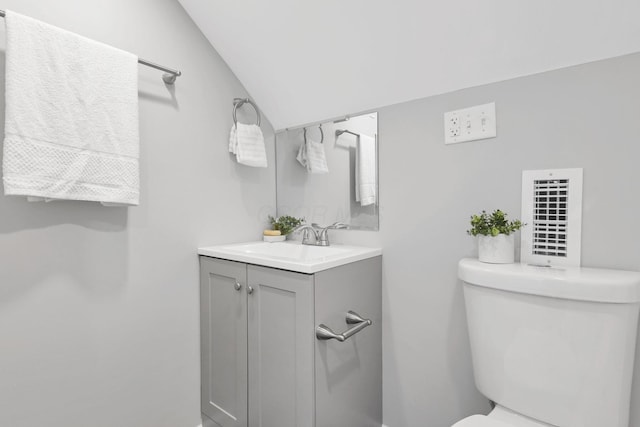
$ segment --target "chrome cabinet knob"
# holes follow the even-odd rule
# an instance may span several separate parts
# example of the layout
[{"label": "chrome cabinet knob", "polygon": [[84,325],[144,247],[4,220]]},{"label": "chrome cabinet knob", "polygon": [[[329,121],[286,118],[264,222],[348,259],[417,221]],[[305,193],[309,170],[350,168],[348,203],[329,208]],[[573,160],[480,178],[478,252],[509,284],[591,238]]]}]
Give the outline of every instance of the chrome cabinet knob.
[{"label": "chrome cabinet knob", "polygon": [[240,291],[242,286],[241,285],[237,280],[234,285],[234,289],[237,291]]},{"label": "chrome cabinet knob", "polygon": [[254,289],[252,286],[248,286],[247,288],[247,292],[250,296],[253,293]]}]

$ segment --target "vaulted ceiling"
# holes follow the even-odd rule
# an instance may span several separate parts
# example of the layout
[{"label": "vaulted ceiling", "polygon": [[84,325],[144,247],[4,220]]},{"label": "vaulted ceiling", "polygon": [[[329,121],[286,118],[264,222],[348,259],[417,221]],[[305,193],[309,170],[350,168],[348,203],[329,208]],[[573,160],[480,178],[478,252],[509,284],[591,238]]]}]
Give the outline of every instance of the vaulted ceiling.
[{"label": "vaulted ceiling", "polygon": [[229,65],[275,128],[280,129],[373,109],[383,106],[497,81],[640,51],[640,0],[570,0],[554,1],[512,0],[394,0],[179,0],[213,46]]}]

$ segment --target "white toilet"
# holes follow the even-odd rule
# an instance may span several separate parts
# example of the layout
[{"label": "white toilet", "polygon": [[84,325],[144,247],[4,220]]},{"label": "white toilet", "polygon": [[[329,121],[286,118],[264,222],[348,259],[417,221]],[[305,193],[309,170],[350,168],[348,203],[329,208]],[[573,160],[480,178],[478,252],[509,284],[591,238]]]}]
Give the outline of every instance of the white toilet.
[{"label": "white toilet", "polygon": [[634,272],[573,267],[539,267],[520,264],[486,264],[474,259],[462,259],[459,264],[458,274],[463,284],[475,380],[478,390],[497,405],[488,416],[474,415],[457,422],[453,427],[538,427],[545,426],[574,427],[628,427],[630,397],[640,300],[640,273]]}]

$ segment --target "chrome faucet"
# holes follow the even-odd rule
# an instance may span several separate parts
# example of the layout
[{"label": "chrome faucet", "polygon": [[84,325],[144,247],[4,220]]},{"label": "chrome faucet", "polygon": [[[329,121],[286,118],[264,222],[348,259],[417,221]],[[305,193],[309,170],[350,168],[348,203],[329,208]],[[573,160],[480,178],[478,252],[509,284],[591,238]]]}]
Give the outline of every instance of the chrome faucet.
[{"label": "chrome faucet", "polygon": [[[311,225],[303,224],[295,228],[292,232],[297,232],[304,231],[302,242],[303,245],[328,246],[330,245],[328,237],[328,229],[345,229],[349,226],[341,222],[337,222],[327,227],[322,227],[315,223]],[[313,236],[313,241],[311,238],[311,233]]]},{"label": "chrome faucet", "polygon": [[348,228],[348,225],[340,222],[337,222],[327,227],[322,227],[317,224],[312,224],[312,226],[318,229],[317,237],[315,245],[319,246],[329,246],[330,244],[328,237],[328,229],[344,229]]}]

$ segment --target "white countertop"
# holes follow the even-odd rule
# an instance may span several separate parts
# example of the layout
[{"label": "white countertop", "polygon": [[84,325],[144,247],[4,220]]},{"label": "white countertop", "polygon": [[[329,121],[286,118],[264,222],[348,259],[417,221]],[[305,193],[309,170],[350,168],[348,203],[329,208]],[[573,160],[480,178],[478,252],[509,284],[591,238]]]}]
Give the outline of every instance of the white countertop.
[{"label": "white countertop", "polygon": [[377,256],[382,255],[382,248],[363,247],[335,244],[325,247],[304,245],[296,241],[271,243],[259,241],[198,248],[198,254],[218,258],[310,274],[335,267]]}]

